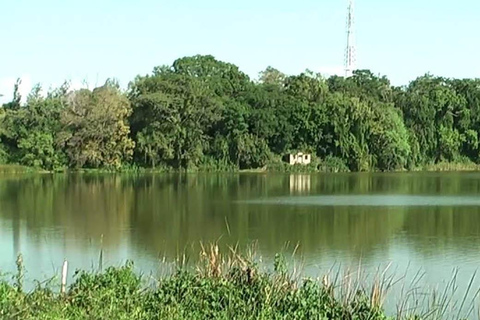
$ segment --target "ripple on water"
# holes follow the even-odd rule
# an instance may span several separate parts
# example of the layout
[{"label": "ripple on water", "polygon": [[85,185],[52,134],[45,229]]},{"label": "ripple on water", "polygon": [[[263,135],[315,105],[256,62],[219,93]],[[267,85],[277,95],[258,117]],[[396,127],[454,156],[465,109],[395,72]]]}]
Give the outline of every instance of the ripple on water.
[{"label": "ripple on water", "polygon": [[251,200],[241,201],[244,203],[255,204],[278,205],[294,205],[298,206],[302,205],[315,206],[387,206],[385,207],[399,206],[403,207],[408,206],[476,206],[480,207],[480,197],[474,196],[432,196],[410,195],[317,195],[313,196],[289,196]]}]

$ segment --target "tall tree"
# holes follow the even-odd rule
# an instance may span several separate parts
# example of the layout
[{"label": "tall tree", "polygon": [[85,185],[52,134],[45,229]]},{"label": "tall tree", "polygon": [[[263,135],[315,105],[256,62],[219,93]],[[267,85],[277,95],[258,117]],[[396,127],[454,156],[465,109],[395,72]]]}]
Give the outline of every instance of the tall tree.
[{"label": "tall tree", "polygon": [[443,78],[426,75],[416,79],[410,84],[405,92],[397,97],[396,105],[403,111],[405,123],[415,137],[414,139],[418,146],[415,150],[418,150],[419,154],[415,156],[419,164],[432,163],[443,160],[452,161],[456,160],[460,154],[460,147],[464,138],[465,127],[461,128],[457,125],[463,122],[456,120],[469,115],[464,111],[466,108],[466,101],[462,96],[457,94],[450,84]]},{"label": "tall tree", "polygon": [[172,69],[176,74],[180,74],[189,77],[194,77],[206,83],[207,88],[217,96],[224,97],[238,98],[251,88],[252,83],[247,75],[240,71],[238,67],[232,64],[217,60],[212,55],[198,55],[190,57],[185,57],[175,60],[172,66]]},{"label": "tall tree", "polygon": [[158,72],[151,76],[137,78],[131,89],[131,95],[134,111],[131,120],[136,132],[139,156],[153,166],[160,162],[178,167],[188,167],[197,164],[204,153],[209,139],[207,133],[210,127],[217,121],[221,105],[209,86],[197,78],[182,74],[167,72]]},{"label": "tall tree", "polygon": [[10,103],[5,110],[5,114],[2,122],[3,132],[0,133],[10,155],[9,160],[24,165],[52,170],[59,169],[65,166],[65,155],[61,148],[55,143],[60,129],[60,115],[65,106],[66,91],[68,90],[68,84],[65,83],[63,86],[47,93],[45,98],[41,93],[41,87],[38,85],[34,87],[28,97],[24,106],[19,105],[20,101],[18,95],[14,94],[14,102]]},{"label": "tall tree", "polygon": [[63,127],[60,142],[65,149],[71,166],[77,168],[85,166],[95,168],[99,167],[118,168],[132,157],[134,144],[129,135],[130,129],[126,119],[131,113],[130,103],[125,94],[120,91],[118,85],[111,81],[107,81],[104,85],[93,90],[81,89],[70,94],[68,106],[62,114],[61,120]]},{"label": "tall tree", "polygon": [[270,66],[268,66],[265,70],[260,72],[259,75],[259,79],[260,83],[265,84],[267,84],[279,86],[284,86],[287,76],[283,73],[280,71]]}]

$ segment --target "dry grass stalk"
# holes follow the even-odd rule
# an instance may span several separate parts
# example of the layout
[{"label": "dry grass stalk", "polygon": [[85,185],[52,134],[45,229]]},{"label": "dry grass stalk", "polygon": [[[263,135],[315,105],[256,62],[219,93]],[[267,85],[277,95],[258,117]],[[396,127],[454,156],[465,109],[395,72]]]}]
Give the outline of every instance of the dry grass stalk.
[{"label": "dry grass stalk", "polygon": [[219,249],[217,244],[210,244],[206,249],[202,242],[201,247],[200,256],[201,260],[205,262],[204,270],[198,270],[203,274],[208,277],[218,277],[222,275],[222,266],[223,262],[220,254]]}]

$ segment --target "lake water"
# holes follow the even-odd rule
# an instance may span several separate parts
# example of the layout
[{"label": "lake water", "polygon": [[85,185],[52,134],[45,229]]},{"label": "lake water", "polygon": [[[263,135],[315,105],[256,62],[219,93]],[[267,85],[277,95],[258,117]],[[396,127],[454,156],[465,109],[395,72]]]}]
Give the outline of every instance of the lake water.
[{"label": "lake water", "polygon": [[[159,272],[162,268],[162,259],[173,260],[184,253],[192,260],[196,259],[195,249],[202,242],[219,241],[222,248],[228,245],[245,246],[255,242],[257,254],[269,266],[276,252],[292,253],[298,243],[295,261],[308,276],[320,276],[334,268],[358,270],[368,274],[387,268],[389,273],[399,276],[405,275],[404,283],[414,283],[415,274],[423,275],[417,284],[423,288],[444,288],[457,269],[455,297],[462,298],[469,281],[480,264],[480,173],[402,173],[380,174],[249,174],[224,174],[91,175],[87,174],[0,176],[0,271],[14,272],[17,253],[23,253],[28,279],[44,279],[59,272],[64,259],[68,259],[71,270],[78,268],[92,269],[98,266],[100,252],[103,247],[103,265],[121,265],[127,259],[133,259],[137,268],[147,272]],[[479,287],[476,281],[470,298]],[[400,294],[400,289],[394,289],[394,295]]]}]

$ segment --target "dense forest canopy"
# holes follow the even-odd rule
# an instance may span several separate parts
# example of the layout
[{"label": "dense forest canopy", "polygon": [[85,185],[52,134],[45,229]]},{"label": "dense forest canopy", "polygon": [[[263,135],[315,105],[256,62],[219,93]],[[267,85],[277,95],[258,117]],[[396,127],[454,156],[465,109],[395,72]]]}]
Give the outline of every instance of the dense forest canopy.
[{"label": "dense forest canopy", "polygon": [[217,60],[211,55],[179,58],[170,66],[156,66],[151,74],[136,77],[123,92],[115,81],[107,81],[103,86],[93,89],[70,90],[67,84],[43,94],[39,85],[34,88],[23,103],[16,83],[12,101],[0,107],[0,163],[25,165],[50,170],[61,170],[67,168],[93,168],[222,169],[251,169],[278,165],[285,154],[301,151],[311,153],[315,160],[313,166],[329,170],[358,171],[411,169],[443,162],[479,163],[480,97],[480,79],[449,79],[426,74],[414,80],[406,87],[393,87],[386,77],[377,76],[368,70],[356,70],[351,78],[335,76],[325,78],[308,70],[298,75],[289,76],[271,67],[260,73],[258,81],[252,80],[235,65]]}]

